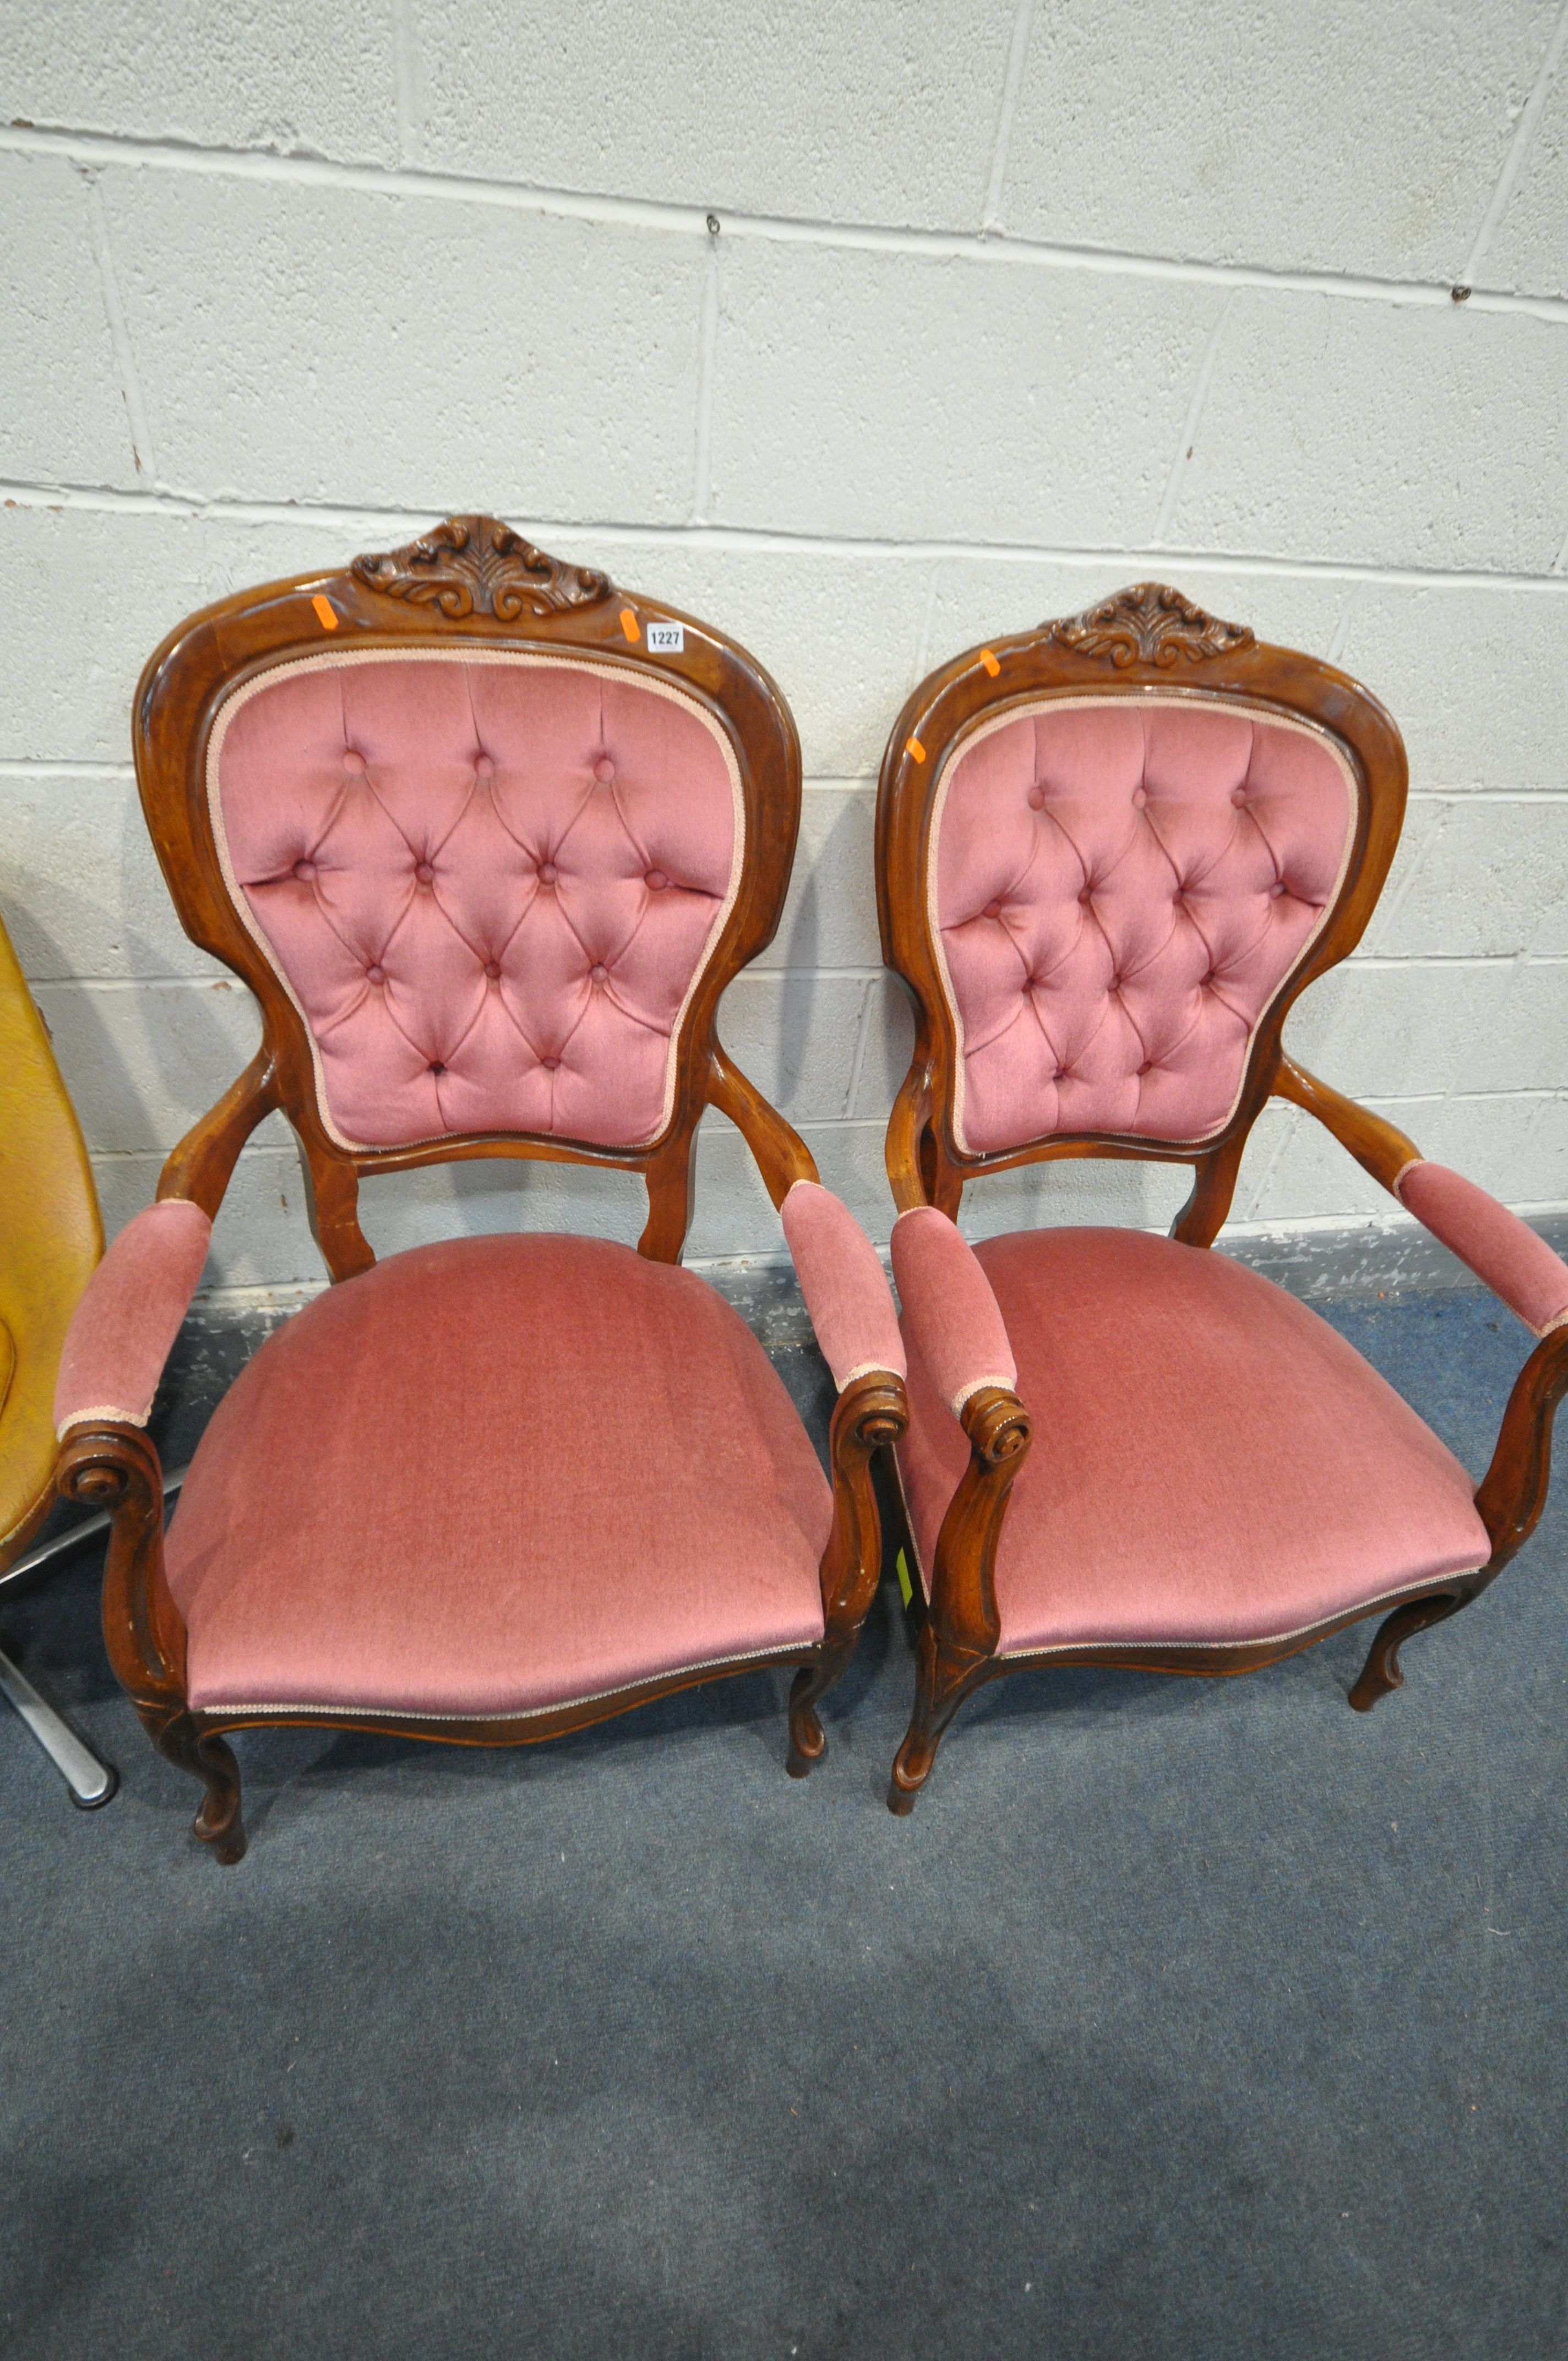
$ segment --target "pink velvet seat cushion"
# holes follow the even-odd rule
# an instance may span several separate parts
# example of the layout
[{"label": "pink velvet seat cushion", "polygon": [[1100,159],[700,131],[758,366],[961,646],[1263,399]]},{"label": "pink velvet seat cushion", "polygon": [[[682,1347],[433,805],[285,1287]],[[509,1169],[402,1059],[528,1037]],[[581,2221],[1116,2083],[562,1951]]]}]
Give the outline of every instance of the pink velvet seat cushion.
[{"label": "pink velvet seat cushion", "polygon": [[[1003,1654],[1130,1642],[1236,1643],[1282,1637],[1446,1574],[1483,1565],[1491,1551],[1466,1470],[1360,1356],[1305,1305],[1223,1255],[1131,1231],[1063,1228],[997,1237],[976,1247],[1005,1319],[1035,1437],[1004,1519],[995,1573]],[[942,1516],[969,1456],[965,1438],[914,1350],[909,1351],[911,1423],[900,1457],[917,1545],[928,1571]]]},{"label": "pink velvet seat cushion", "polygon": [[460,1717],[523,1713],[617,1690],[660,1674],[818,1642],[824,1630],[818,1567],[831,1521],[831,1497],[810,1443],[768,1358],[733,1310],[698,1277],[597,1239],[512,1235],[458,1241],[406,1252],[323,1295],[287,1323],[252,1360],[219,1407],[199,1448],[168,1539],[168,1579],[189,1626],[189,1694],[196,1708],[294,1705]]}]

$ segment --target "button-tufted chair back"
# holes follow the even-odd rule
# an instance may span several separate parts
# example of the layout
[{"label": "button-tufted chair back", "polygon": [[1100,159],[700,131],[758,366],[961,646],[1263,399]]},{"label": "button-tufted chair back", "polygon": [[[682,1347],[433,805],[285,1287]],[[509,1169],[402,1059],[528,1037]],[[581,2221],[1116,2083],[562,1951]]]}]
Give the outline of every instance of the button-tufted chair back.
[{"label": "button-tufted chair back", "polygon": [[1165,586],[1143,584],[1082,613],[959,656],[920,684],[895,725],[883,762],[878,803],[877,875],[884,956],[910,988],[917,1016],[915,1053],[888,1131],[888,1167],[901,1206],[934,1202],[952,1213],[967,1180],[989,1169],[1063,1155],[1154,1156],[1195,1165],[1195,1196],[1179,1235],[1197,1238],[1222,1220],[1248,1128],[1274,1083],[1284,1017],[1299,990],[1354,947],[1375,904],[1398,840],[1407,786],[1404,751],[1392,720],[1363,688],[1329,666],[1217,620]]},{"label": "button-tufted chair back", "polygon": [[1317,932],[1343,879],[1354,840],[1357,796],[1347,758],[1322,732],[1226,700],[1175,697],[1076,698],[1030,704],[981,725],[950,758],[939,785],[929,856],[929,895],[959,1054],[953,1129],[959,1147],[991,1152],[1058,1132],[1118,1132],[1172,1141],[1201,1138],[1223,1125],[1236,1104],[1249,1048],[1263,1013]]},{"label": "button-tufted chair back", "polygon": [[161,1190],[214,1207],[245,1137],[274,1108],[289,1116],[303,1150],[313,1224],[334,1277],[349,1277],[373,1261],[356,1211],[363,1174],[455,1158],[511,1155],[618,1166],[641,1174],[651,1200],[642,1253],[677,1260],[691,1213],[696,1131],[709,1104],[740,1122],[776,1199],[815,1169],[804,1145],[729,1064],[716,1033],[723,987],[772,939],[784,904],[799,818],[799,741],[777,688],[743,649],[714,629],[544,555],[491,517],[457,517],[405,548],[237,595],[181,624],[149,662],[137,695],[136,765],[150,832],[186,930],[248,983],[260,1005],[264,1038],[253,1064],[170,1161]]},{"label": "button-tufted chair back", "polygon": [[367,655],[333,651],[261,674],[223,707],[207,755],[213,827],[242,913],[301,1010],[311,1036],[327,1123],[345,1146],[393,1147],[454,1133],[519,1130],[625,1148],[652,1141],[671,1115],[678,1021],[732,905],[744,849],[744,816],[736,756],[718,721],[675,687],[600,664],[502,651],[390,651]]}]

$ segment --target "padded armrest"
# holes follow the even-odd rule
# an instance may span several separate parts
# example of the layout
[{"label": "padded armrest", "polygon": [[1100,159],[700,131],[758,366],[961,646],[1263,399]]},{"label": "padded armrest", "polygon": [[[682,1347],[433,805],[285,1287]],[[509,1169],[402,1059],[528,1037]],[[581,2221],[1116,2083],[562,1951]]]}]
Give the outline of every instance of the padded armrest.
[{"label": "padded armrest", "polygon": [[1534,1333],[1541,1335],[1568,1321],[1568,1265],[1520,1218],[1475,1184],[1440,1164],[1421,1159],[1408,1164],[1396,1177],[1393,1189],[1400,1202],[1487,1286]]},{"label": "padded armrest", "polygon": [[192,1202],[170,1198],[137,1214],[108,1248],[78,1303],[62,1347],[54,1406],[57,1434],[89,1419],[145,1426],[164,1366],[201,1277],[212,1232],[212,1218]]},{"label": "padded armrest", "polygon": [[989,1386],[1016,1390],[1017,1371],[1003,1320],[982,1267],[951,1219],[934,1206],[907,1209],[895,1222],[893,1233],[893,1263],[911,1345],[957,1417],[971,1395]]},{"label": "padded armrest", "polygon": [[888,1281],[875,1249],[845,1203],[817,1183],[802,1180],[791,1187],[779,1208],[785,1236],[817,1342],[840,1393],[858,1378],[877,1369],[905,1377],[906,1367],[905,1350]]}]

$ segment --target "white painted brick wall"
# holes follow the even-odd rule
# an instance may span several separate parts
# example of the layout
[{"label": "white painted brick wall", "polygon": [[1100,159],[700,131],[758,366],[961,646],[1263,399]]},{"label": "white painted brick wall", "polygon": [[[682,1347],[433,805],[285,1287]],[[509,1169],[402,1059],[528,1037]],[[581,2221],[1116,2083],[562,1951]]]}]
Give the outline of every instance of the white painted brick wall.
[{"label": "white painted brick wall", "polygon": [[[235,11],[157,0],[0,0],[0,538],[8,602],[0,707],[0,906],[44,1008],[89,1135],[111,1232],[150,1198],[161,1158],[247,1056],[257,1027],[247,995],[183,939],[145,838],[129,769],[129,697],[145,655],[182,614],[234,588],[392,544],[454,507],[491,507],[557,550],[722,623],[774,671],[800,722],[808,782],[797,867],[776,943],[725,1003],[729,1044],[806,1134],[827,1178],[886,1237],[882,1132],[911,1039],[907,1008],[880,965],[870,863],[875,768],[902,697],[943,656],[1156,573],[1269,637],[1330,656],[1372,686],[1409,743],[1413,790],[1404,846],[1361,954],[1304,1001],[1288,1031],[1300,1054],[1516,1205],[1568,1213],[1568,6],[1563,0],[1323,0],[1312,8],[1080,0],[779,0],[766,10],[621,0],[261,0]],[[379,1247],[522,1221],[637,1235],[643,1200],[620,1176],[483,1165],[389,1178],[366,1189],[366,1224]],[[1259,1123],[1237,1191],[1236,1224],[1266,1232],[1382,1214],[1387,1202],[1326,1135],[1279,1105]],[[214,1247],[214,1280],[263,1286],[318,1277],[291,1141],[275,1118],[241,1159]],[[1168,1223],[1186,1178],[1159,1167],[1074,1164],[1003,1178],[970,1192],[976,1234],[1041,1218]],[[736,1136],[716,1116],[703,1129],[694,1257],[776,1254],[778,1224]]]}]

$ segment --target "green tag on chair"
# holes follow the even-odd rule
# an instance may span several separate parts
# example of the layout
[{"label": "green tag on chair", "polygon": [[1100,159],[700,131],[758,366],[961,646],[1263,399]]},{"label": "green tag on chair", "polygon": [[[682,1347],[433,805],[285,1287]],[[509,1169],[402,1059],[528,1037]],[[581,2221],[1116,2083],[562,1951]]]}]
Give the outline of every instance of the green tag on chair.
[{"label": "green tag on chair", "polygon": [[897,1552],[895,1566],[904,1606],[907,1609],[912,1603],[913,1587],[905,1550],[901,1547]]}]

